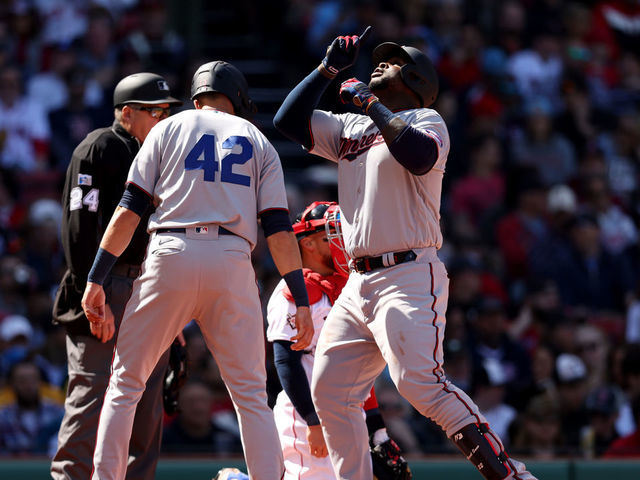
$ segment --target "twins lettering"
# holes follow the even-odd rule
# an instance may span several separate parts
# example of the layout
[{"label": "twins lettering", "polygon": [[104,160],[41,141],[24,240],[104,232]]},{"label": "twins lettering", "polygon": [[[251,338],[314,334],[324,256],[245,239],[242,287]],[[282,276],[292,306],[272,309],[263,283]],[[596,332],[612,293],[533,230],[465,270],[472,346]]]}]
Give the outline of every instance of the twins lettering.
[{"label": "twins lettering", "polygon": [[339,159],[345,159],[349,161],[353,161],[359,156],[367,151],[374,146],[384,142],[382,135],[378,131],[369,135],[365,135],[359,138],[349,138],[341,137],[338,155]]}]

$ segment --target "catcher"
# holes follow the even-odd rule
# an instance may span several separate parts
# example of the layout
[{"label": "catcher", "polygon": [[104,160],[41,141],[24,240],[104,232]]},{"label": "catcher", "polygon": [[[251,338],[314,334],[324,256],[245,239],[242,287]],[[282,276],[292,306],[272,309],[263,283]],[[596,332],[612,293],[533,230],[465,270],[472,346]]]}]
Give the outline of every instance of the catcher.
[{"label": "catcher", "polygon": [[[331,464],[319,420],[311,399],[310,384],[316,342],[325,319],[347,280],[349,270],[340,229],[338,204],[331,202],[314,202],[299,214],[293,226],[301,253],[305,282],[309,296],[311,313],[315,331],[314,338],[306,351],[293,351],[291,339],[296,333],[293,317],[295,313],[294,299],[283,281],[277,285],[268,303],[267,312],[267,339],[273,343],[275,364],[283,390],[278,396],[274,411],[285,463],[285,480],[299,479],[308,480],[334,480],[336,475]],[[389,438],[372,388],[371,394],[363,406],[368,429],[374,476],[378,480],[394,479],[411,479],[411,473],[395,442]]]}]

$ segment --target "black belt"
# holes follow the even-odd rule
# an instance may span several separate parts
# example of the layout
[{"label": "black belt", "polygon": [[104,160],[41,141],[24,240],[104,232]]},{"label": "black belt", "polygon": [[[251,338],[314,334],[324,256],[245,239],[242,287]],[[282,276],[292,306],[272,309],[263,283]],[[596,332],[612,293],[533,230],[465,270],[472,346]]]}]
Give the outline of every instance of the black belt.
[{"label": "black belt", "polygon": [[129,278],[134,278],[134,279],[138,277],[141,271],[141,265],[126,264],[122,263],[123,264],[118,264],[114,265],[111,271],[112,275],[128,277]]},{"label": "black belt", "polygon": [[[411,250],[396,252],[379,256],[371,257],[364,257],[353,259],[352,269],[359,273],[366,273],[376,269],[390,267],[399,264],[415,260],[417,256],[415,252]],[[385,256],[386,258],[386,265],[385,262]]]},{"label": "black belt", "polygon": [[[186,228],[181,228],[177,227],[175,228],[160,228],[155,231],[158,233],[186,233]],[[234,233],[219,225],[218,230],[218,235],[235,235]],[[196,227],[191,227],[194,228],[198,228]]]}]

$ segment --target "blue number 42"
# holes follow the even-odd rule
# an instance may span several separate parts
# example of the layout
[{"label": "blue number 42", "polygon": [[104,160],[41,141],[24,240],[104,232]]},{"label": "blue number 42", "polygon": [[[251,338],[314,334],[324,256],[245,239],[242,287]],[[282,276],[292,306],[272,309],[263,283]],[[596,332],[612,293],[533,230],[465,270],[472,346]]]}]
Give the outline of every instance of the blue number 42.
[{"label": "blue number 42", "polygon": [[[250,186],[250,176],[239,174],[233,172],[233,165],[237,164],[241,165],[246,163],[253,155],[253,146],[246,137],[236,136],[231,136],[222,143],[222,148],[226,150],[231,150],[237,145],[241,147],[239,153],[229,153],[220,159],[221,169],[220,181],[239,185]],[[204,171],[204,181],[215,182],[215,173],[219,168],[215,150],[216,141],[215,136],[210,134],[204,134],[197,142],[185,158],[185,170],[198,170],[200,169]]]}]

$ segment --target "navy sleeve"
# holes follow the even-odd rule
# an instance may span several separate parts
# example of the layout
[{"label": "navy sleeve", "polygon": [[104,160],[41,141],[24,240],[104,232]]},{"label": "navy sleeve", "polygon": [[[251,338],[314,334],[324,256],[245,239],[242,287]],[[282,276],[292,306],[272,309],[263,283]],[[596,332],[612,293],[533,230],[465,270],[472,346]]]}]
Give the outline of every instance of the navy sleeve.
[{"label": "navy sleeve", "polygon": [[380,429],[385,428],[385,424],[381,413],[378,408],[373,408],[365,411],[366,415],[366,423],[368,432],[370,436]]},{"label": "navy sleeve", "polygon": [[287,231],[292,232],[293,230],[290,218],[288,212],[285,210],[276,209],[272,210],[265,210],[259,214],[265,238],[275,233],[282,231]]},{"label": "navy sleeve", "polygon": [[148,193],[132,183],[127,183],[125,190],[118,206],[120,206],[132,211],[141,217],[142,217],[149,206],[151,202],[151,198],[149,197]]},{"label": "navy sleeve", "polygon": [[389,146],[389,150],[397,161],[414,175],[423,175],[429,172],[437,160],[439,152],[436,141],[428,135],[413,127],[407,126],[393,141]]},{"label": "navy sleeve", "polygon": [[[385,106],[378,102],[374,102],[368,110],[368,114],[384,135],[386,130],[391,135],[392,141],[387,140],[390,152],[399,163],[414,175],[424,175],[431,169],[437,160],[439,152],[435,140],[423,132],[409,125],[402,127],[403,121],[398,122],[394,114]],[[394,132],[402,128],[397,134]]]},{"label": "navy sleeve", "polygon": [[278,340],[273,343],[274,353],[274,362],[282,387],[290,399],[296,410],[309,426],[320,424],[312,401],[309,383],[305,372],[301,362],[303,352],[291,350],[292,342]]},{"label": "navy sleeve", "polygon": [[304,146],[307,150],[311,150],[313,146],[313,140],[311,130],[310,122],[313,111],[318,104],[322,95],[332,80],[324,76],[315,68],[311,73],[296,86],[287,96],[275,116],[273,121],[274,125],[278,131],[291,140]]}]

